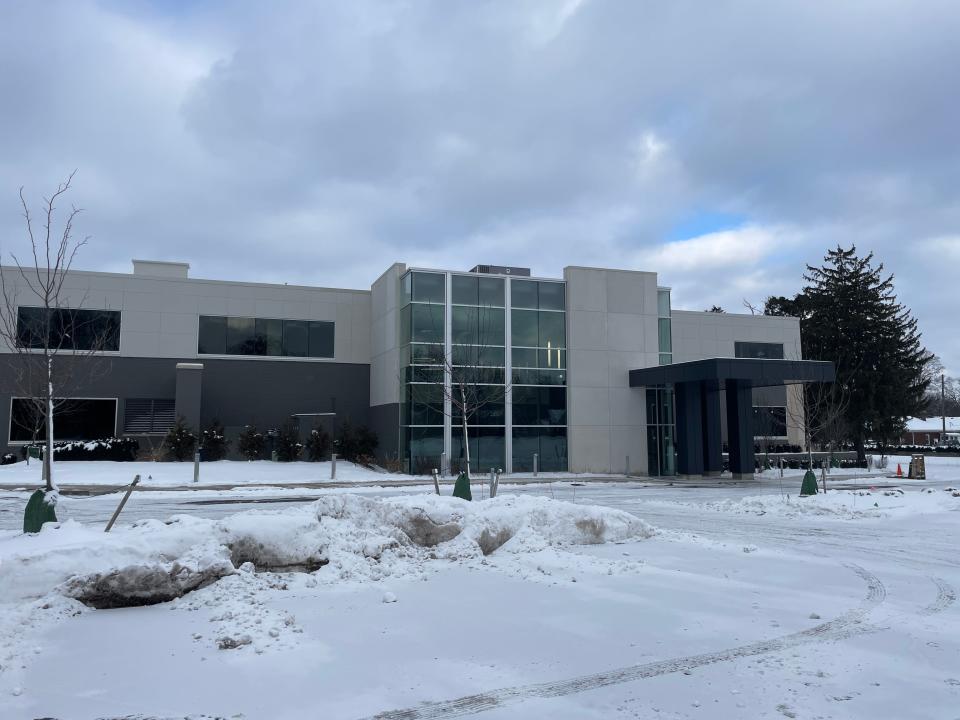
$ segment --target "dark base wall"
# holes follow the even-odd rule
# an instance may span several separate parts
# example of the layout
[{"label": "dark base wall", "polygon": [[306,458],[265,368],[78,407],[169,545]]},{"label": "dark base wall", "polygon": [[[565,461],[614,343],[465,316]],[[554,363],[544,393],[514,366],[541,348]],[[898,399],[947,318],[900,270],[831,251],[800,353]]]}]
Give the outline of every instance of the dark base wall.
[{"label": "dark base wall", "polygon": [[374,406],[369,408],[369,426],[377,434],[379,441],[377,452],[378,459],[382,461],[397,460],[399,448],[399,403],[390,403],[382,405]]},{"label": "dark base wall", "polygon": [[[116,357],[97,361],[100,366],[94,378],[70,388],[70,397],[117,398],[116,435],[123,435],[124,405],[126,398],[174,399],[177,395],[177,363],[202,363],[200,423],[207,426],[215,417],[227,428],[228,437],[233,436],[245,425],[251,424],[265,430],[279,426],[298,413],[336,413],[334,418],[305,419],[304,427],[310,428],[315,421],[333,432],[345,419],[356,425],[371,425],[371,410],[369,406],[369,365],[359,364],[231,359],[168,359]],[[24,394],[0,377],[0,448],[15,453],[19,448],[9,447],[11,397]],[[16,358],[3,356],[3,374],[11,373],[8,362]],[[78,379],[91,375],[78,371],[73,374]],[[381,437],[381,445],[392,442],[390,437]],[[71,358],[62,358],[58,362],[69,363]],[[394,453],[397,440],[393,436]]]}]

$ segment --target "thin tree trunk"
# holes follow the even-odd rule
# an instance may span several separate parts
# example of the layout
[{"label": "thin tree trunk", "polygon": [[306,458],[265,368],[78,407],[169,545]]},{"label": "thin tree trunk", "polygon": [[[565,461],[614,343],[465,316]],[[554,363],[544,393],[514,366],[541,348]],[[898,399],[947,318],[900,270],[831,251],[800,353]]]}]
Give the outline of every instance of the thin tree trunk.
[{"label": "thin tree trunk", "polygon": [[462,403],[461,412],[463,440],[463,445],[465,450],[466,466],[465,471],[467,475],[468,481],[472,480],[470,465],[470,454],[468,436],[468,432],[466,412],[466,400],[464,391],[461,386],[461,399]]},{"label": "thin tree trunk", "polygon": [[52,358],[48,356],[47,361],[47,381],[46,404],[46,439],[44,457],[44,466],[46,473],[46,488],[47,492],[53,492],[58,490],[53,477],[53,452],[54,430],[54,398],[52,362]]}]

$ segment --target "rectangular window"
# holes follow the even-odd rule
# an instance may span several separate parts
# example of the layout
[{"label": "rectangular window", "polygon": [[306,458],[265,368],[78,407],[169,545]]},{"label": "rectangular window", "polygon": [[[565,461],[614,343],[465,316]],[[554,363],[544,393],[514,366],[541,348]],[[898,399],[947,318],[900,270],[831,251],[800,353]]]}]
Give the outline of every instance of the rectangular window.
[{"label": "rectangular window", "polygon": [[411,314],[410,323],[410,342],[442,343],[444,339],[444,309],[443,305],[414,304],[409,305]]},{"label": "rectangular window", "polygon": [[533,454],[538,454],[538,468],[542,471],[565,471],[567,467],[567,431],[566,427],[547,428],[525,427],[516,427],[512,429],[513,449],[513,468],[515,472],[533,472]]},{"label": "rectangular window", "polygon": [[539,314],[536,310],[514,309],[511,312],[512,336],[512,344],[516,346],[531,347],[537,347],[539,342],[538,319]]},{"label": "rectangular window", "polygon": [[330,358],[334,357],[334,322],[311,321],[309,324],[309,356],[317,358]]},{"label": "rectangular window", "polygon": [[742,342],[735,342],[735,357],[740,358],[779,359],[784,359],[784,347],[782,343]]},{"label": "rectangular window", "polygon": [[538,309],[538,299],[537,282],[529,280],[521,280],[514,278],[511,281],[511,304],[512,308],[530,309],[534,310]]},{"label": "rectangular window", "polygon": [[198,354],[282,357],[280,356],[328,358],[334,357],[335,323],[326,321],[286,320],[264,318],[200,316],[198,330]]},{"label": "rectangular window", "polygon": [[254,318],[236,317],[228,317],[227,322],[227,354],[238,355],[265,355],[265,345],[255,336],[255,322]]},{"label": "rectangular window", "polygon": [[44,348],[44,338],[48,340],[48,347],[74,351],[119,351],[120,339],[121,313],[117,311],[105,310],[69,309],[63,308],[51,309],[49,316],[45,308],[25,307],[18,307],[17,330],[19,344],[23,347],[32,348]]},{"label": "rectangular window", "polygon": [[199,324],[198,354],[226,354],[227,318],[215,316],[200,316]]},{"label": "rectangular window", "polygon": [[754,438],[782,438],[787,436],[786,417],[786,407],[753,407],[754,431]]},{"label": "rectangular window", "polygon": [[563,283],[551,282],[538,282],[538,307],[542,310],[565,310],[565,286]]},{"label": "rectangular window", "polygon": [[476,306],[479,304],[478,279],[476,276],[470,276],[452,275],[452,304]]},{"label": "rectangular window", "polygon": [[175,423],[175,401],[171,399],[126,399],[124,406],[124,421],[123,432],[129,434],[159,434],[166,433]]},{"label": "rectangular window", "polygon": [[672,353],[672,337],[671,320],[668,318],[660,318],[658,321],[658,333],[659,351],[663,353]]},{"label": "rectangular window", "polygon": [[[116,425],[116,399],[67,399],[58,401],[54,411],[54,440],[92,440],[114,436]],[[26,442],[46,440],[46,429],[43,415],[40,411],[42,401],[35,401],[24,398],[13,398],[11,403],[10,442]]]},{"label": "rectangular window", "polygon": [[283,320],[275,319],[264,319],[258,318],[255,322],[255,332],[257,340],[257,348],[263,350],[262,354],[270,356],[278,356],[282,354],[283,342]]},{"label": "rectangular window", "polygon": [[412,302],[436,303],[443,304],[445,301],[445,275],[436,273],[413,272],[412,275]]}]

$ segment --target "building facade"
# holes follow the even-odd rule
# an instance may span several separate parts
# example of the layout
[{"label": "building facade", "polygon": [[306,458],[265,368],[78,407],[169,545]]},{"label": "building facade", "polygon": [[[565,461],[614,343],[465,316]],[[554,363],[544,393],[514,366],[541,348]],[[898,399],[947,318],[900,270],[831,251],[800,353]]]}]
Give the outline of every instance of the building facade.
[{"label": "building facade", "polygon": [[[179,414],[195,429],[218,419],[233,438],[248,424],[266,430],[293,420],[304,430],[324,422],[333,430],[343,422],[368,425],[379,436],[379,457],[396,460],[408,473],[463,469],[468,449],[472,470],[609,472],[666,475],[677,473],[675,401],[672,386],[630,387],[629,371],[708,358],[800,359],[799,321],[794,318],[672,311],[669,289],[658,285],[657,273],[567,266],[561,278],[532,277],[528,269],[481,266],[465,272],[391,265],[367,291],[192,279],[183,263],[134,261],[133,274],[72,271],[65,282],[61,314],[73,322],[70,341],[82,352],[87,335],[101,339],[95,357],[74,361],[99,364],[100,372],[77,372],[63,416],[56,419],[56,440],[127,435],[155,445]],[[755,433],[764,442],[799,445],[804,437],[799,395],[784,386],[753,389]],[[31,424],[23,384],[17,382],[16,355],[3,347],[10,370],[0,384],[0,421],[9,451],[43,434]],[[21,345],[36,346],[42,312],[21,293],[18,320]],[[1,268],[9,287],[16,285],[15,269]],[[57,362],[74,362],[67,352]]]}]

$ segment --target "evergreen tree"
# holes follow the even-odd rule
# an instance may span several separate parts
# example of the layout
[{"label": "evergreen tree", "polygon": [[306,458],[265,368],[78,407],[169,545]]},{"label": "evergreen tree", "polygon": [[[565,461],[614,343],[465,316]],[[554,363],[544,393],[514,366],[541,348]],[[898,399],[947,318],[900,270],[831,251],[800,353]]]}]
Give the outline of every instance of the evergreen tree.
[{"label": "evergreen tree", "polygon": [[845,431],[857,450],[859,461],[865,458],[864,445],[867,439],[887,440],[902,432],[906,418],[918,411],[930,381],[924,370],[933,357],[923,346],[917,324],[910,311],[897,301],[892,275],[884,276],[882,263],[874,267],[872,253],[858,258],[855,245],[846,250],[839,246],[826,254],[823,267],[807,266],[806,287],[794,298],[772,297],[767,300],[765,312],[772,315],[792,315],[801,318],[801,340],[805,358],[833,361],[836,367],[838,392],[845,397],[843,417]]},{"label": "evergreen tree", "polygon": [[178,416],[175,423],[170,429],[167,434],[164,441],[167,459],[171,460],[180,461],[191,459],[193,455],[196,442],[196,438],[191,429],[187,424],[183,416]]},{"label": "evergreen tree", "polygon": [[297,427],[291,422],[287,422],[278,429],[275,438],[275,450],[277,454],[277,460],[281,462],[290,462],[298,460],[304,445],[300,443],[299,433]]},{"label": "evergreen tree", "polygon": [[229,447],[229,442],[225,437],[225,433],[223,425],[217,419],[213,419],[209,427],[201,431],[201,446],[203,449],[204,460],[209,461],[217,461],[225,458]]},{"label": "evergreen tree", "polygon": [[248,425],[244,429],[240,434],[238,438],[238,450],[241,456],[250,461],[252,461],[264,459],[266,452],[266,444],[265,439],[262,433],[258,431],[256,427]]},{"label": "evergreen tree", "polygon": [[332,444],[332,440],[329,434],[322,426],[312,430],[306,444],[308,459],[313,462],[318,462],[323,460],[329,456]]}]

